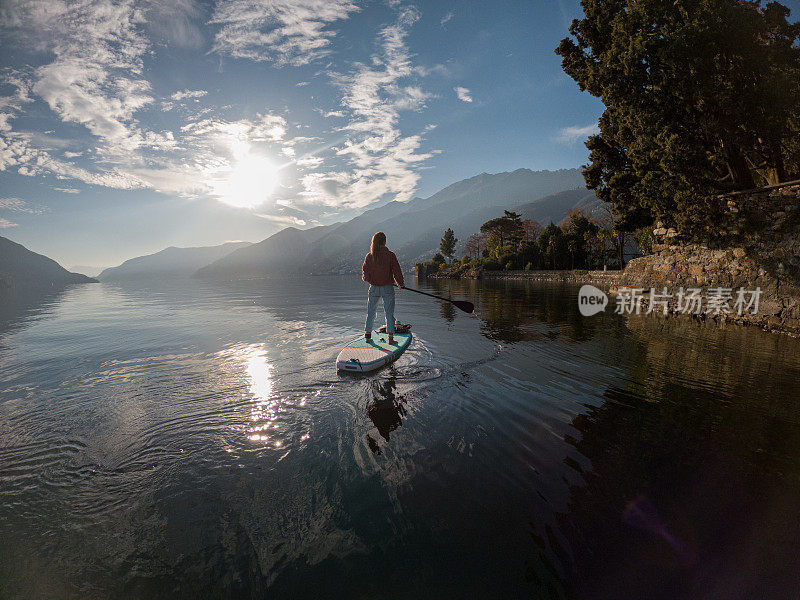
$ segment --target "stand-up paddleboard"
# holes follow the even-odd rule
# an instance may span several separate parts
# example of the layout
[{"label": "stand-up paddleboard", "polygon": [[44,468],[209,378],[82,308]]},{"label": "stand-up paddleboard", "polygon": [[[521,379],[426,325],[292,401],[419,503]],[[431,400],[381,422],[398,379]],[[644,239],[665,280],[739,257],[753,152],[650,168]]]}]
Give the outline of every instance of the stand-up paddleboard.
[{"label": "stand-up paddleboard", "polygon": [[412,340],[412,333],[394,333],[394,345],[388,345],[388,335],[384,332],[373,330],[372,339],[368,341],[362,337],[347,344],[338,355],[336,363],[337,370],[356,372],[370,372],[397,360],[409,346]]}]

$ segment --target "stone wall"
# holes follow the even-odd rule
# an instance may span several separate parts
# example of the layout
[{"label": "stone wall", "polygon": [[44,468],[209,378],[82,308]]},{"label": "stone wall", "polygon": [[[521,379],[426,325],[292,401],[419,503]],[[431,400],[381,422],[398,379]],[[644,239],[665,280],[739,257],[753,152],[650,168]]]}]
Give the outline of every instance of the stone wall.
[{"label": "stone wall", "polygon": [[[760,287],[761,296],[758,314],[713,314],[705,309],[699,317],[753,324],[772,330],[800,333],[800,181],[744,193],[736,193],[718,197],[712,205],[717,226],[714,242],[692,243],[682,240],[680,233],[659,223],[654,231],[658,243],[653,245],[653,254],[630,261],[624,271],[618,287],[662,291],[664,287],[673,294],[680,288],[700,288],[706,293],[713,288],[724,288],[753,290]],[[671,302],[670,311],[677,312],[676,304]]]},{"label": "stone wall", "polygon": [[611,270],[607,271],[597,270],[513,270],[511,271],[483,271],[479,274],[481,279],[504,279],[572,283],[581,284],[585,283],[607,288],[621,284],[623,272],[618,270]]}]

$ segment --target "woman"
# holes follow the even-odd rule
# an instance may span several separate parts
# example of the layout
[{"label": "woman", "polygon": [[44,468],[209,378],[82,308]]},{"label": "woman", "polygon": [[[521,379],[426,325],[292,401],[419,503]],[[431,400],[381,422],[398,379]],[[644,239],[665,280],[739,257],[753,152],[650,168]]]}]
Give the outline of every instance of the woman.
[{"label": "woman", "polygon": [[394,309],[395,299],[394,281],[401,290],[404,286],[404,280],[401,268],[395,254],[386,247],[386,235],[382,232],[377,232],[372,238],[370,252],[366,255],[362,268],[362,279],[370,285],[368,296],[367,314],[365,326],[365,340],[370,341],[378,300],[382,297],[386,320],[386,325],[390,345],[394,344],[393,336],[395,329]]}]

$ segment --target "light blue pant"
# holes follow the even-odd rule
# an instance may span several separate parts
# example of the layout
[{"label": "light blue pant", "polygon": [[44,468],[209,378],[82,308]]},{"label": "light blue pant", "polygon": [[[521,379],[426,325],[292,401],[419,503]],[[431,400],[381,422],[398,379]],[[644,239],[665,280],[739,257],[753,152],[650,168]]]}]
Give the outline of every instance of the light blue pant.
[{"label": "light blue pant", "polygon": [[395,291],[394,286],[390,285],[384,286],[376,286],[370,285],[368,295],[367,315],[365,326],[365,332],[372,332],[378,301],[382,297],[386,320],[387,332],[393,335],[395,328],[394,312],[395,300]]}]

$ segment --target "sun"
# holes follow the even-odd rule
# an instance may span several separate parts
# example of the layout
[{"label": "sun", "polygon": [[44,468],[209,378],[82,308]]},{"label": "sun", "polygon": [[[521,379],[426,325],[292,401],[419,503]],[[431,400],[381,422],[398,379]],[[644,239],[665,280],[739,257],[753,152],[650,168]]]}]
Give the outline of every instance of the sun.
[{"label": "sun", "polygon": [[254,154],[247,154],[238,160],[231,168],[219,173],[219,178],[211,185],[215,193],[223,203],[240,208],[254,208],[265,203],[274,190],[278,183],[278,170],[268,158],[262,155]]}]

